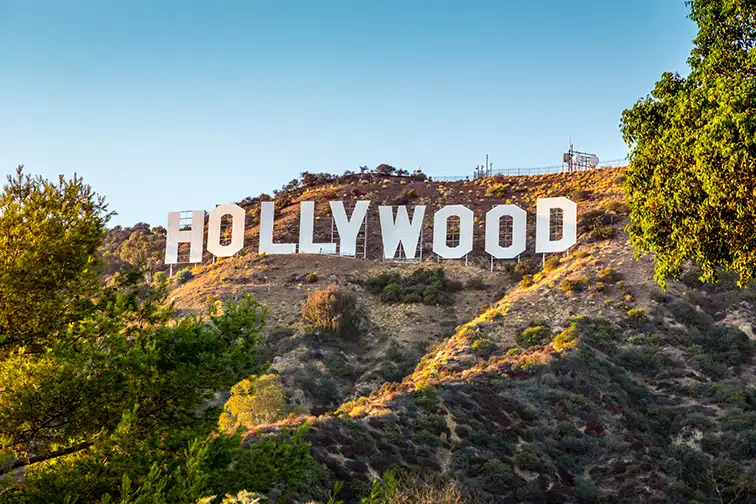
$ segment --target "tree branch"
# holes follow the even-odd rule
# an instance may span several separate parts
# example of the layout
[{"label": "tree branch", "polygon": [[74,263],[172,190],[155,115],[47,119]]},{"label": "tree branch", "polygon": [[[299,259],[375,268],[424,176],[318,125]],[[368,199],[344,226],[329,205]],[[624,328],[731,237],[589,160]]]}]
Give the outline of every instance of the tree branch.
[{"label": "tree branch", "polygon": [[67,455],[69,455],[88,448],[94,444],[93,442],[84,442],[84,443],[66,448],[60,449],[44,455],[36,455],[23,459],[18,459],[2,468],[0,468],[0,475],[6,474],[16,469],[55,458]]}]

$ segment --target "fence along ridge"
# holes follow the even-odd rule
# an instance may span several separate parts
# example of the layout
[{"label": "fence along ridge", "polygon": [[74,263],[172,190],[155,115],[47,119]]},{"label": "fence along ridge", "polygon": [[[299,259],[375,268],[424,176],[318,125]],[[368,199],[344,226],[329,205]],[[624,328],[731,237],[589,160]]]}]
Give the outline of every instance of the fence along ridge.
[{"label": "fence along ridge", "polygon": [[[510,168],[495,170],[491,171],[491,176],[521,176],[542,175],[546,174],[567,172],[566,164],[556,165],[543,167],[523,168]],[[429,176],[430,180],[441,182],[445,181],[449,182],[454,181],[470,180],[476,178],[474,176]],[[617,159],[602,163],[593,169],[598,170],[605,168],[609,168],[623,166],[629,162],[625,159]],[[581,171],[589,171],[587,170],[578,170]]]}]

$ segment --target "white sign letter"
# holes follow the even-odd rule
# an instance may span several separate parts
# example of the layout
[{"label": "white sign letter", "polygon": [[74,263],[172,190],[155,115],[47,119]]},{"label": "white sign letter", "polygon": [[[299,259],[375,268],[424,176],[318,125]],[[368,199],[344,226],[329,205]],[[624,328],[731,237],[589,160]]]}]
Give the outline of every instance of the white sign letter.
[{"label": "white sign letter", "polygon": [[319,253],[336,254],[336,243],[313,243],[314,225],[314,211],[315,203],[311,201],[304,201],[300,203],[300,222],[299,245],[299,253],[321,254]]},{"label": "white sign letter", "polygon": [[414,259],[423,223],[425,205],[414,206],[413,219],[410,224],[406,206],[401,206],[397,208],[396,222],[394,222],[392,207],[388,206],[379,206],[379,213],[384,250],[384,259],[390,259],[394,258],[400,242],[401,243],[408,259]]},{"label": "white sign letter", "polygon": [[[566,197],[558,197],[556,198],[537,199],[536,233],[536,253],[549,253],[562,252],[567,250],[576,243],[577,205]],[[562,211],[562,239],[552,241],[550,235],[551,209],[558,209]]]},{"label": "white sign letter", "polygon": [[192,211],[192,224],[190,230],[180,230],[181,219],[180,216],[181,212],[169,212],[166,245],[165,264],[178,264],[178,244],[183,243],[190,242],[190,263],[198,263],[202,262],[203,243],[204,233],[204,216],[205,212],[202,210]]},{"label": "white sign letter", "polygon": [[[444,207],[436,212],[434,216],[433,243],[433,251],[442,258],[447,259],[457,259],[463,257],[472,251],[473,247],[473,238],[474,216],[473,211],[462,205],[450,205]],[[460,221],[459,234],[459,244],[454,247],[448,247],[447,240],[448,219],[451,217],[458,217]]]},{"label": "white sign letter", "polygon": [[273,244],[274,219],[275,205],[273,201],[265,201],[260,203],[261,207],[260,222],[260,232],[259,253],[276,254],[296,254],[296,244],[290,243]]},{"label": "white sign letter", "polygon": [[[522,209],[515,205],[497,205],[486,214],[485,235],[485,251],[496,259],[510,259],[516,257],[526,250],[526,235],[527,213]],[[505,216],[510,216],[512,219],[512,243],[506,247],[501,247],[500,226],[500,221]]]},{"label": "white sign letter", "polygon": [[[207,250],[217,257],[227,257],[232,256],[241,250],[244,244],[245,219],[246,215],[245,210],[236,204],[224,204],[216,207],[210,214],[208,225],[208,237]],[[220,245],[221,233],[221,220],[224,215],[230,215],[232,218],[232,227],[231,242],[226,245]]]},{"label": "white sign letter", "polygon": [[355,256],[356,252],[356,244],[357,236],[364,222],[370,202],[371,201],[361,200],[356,202],[351,218],[347,218],[343,203],[342,201],[330,201],[331,212],[339,235],[339,253],[343,256]]}]

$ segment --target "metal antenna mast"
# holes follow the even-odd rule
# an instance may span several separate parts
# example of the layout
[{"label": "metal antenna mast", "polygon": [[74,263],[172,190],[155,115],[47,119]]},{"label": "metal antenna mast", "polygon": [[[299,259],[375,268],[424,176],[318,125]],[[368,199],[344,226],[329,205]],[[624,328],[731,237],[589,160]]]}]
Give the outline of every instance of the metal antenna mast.
[{"label": "metal antenna mast", "polygon": [[486,158],[485,165],[477,165],[474,171],[474,177],[475,179],[492,176],[492,163],[489,163],[489,156],[490,155],[486,154]]},{"label": "metal antenna mast", "polygon": [[572,140],[570,135],[570,146],[569,151],[563,154],[563,163],[567,163],[568,172],[591,169],[596,168],[599,163],[599,159],[595,154],[575,151],[573,145]]}]

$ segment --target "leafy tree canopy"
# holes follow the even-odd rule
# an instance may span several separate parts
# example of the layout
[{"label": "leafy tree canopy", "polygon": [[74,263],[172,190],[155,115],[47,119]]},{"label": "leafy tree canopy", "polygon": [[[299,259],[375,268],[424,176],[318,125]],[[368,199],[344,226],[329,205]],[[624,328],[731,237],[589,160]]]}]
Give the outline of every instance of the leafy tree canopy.
[{"label": "leafy tree canopy", "polygon": [[110,215],[103,200],[77,177],[53,183],[24,175],[20,167],[15,177],[10,177],[0,196],[0,502],[76,502],[81,503],[192,502],[201,497],[233,491],[271,491],[274,487],[308,483],[307,474],[317,471],[301,432],[267,440],[243,450],[239,438],[216,432],[222,405],[215,399],[216,392],[229,390],[237,381],[264,372],[268,366],[258,361],[256,349],[267,309],[250,296],[211,310],[207,317],[180,317],[167,301],[167,283],[144,283],[145,273],[136,268],[104,285],[99,276],[102,266],[97,254]]},{"label": "leafy tree canopy", "polygon": [[251,428],[258,424],[275,422],[284,418],[291,410],[286,401],[286,392],[277,375],[271,374],[253,377],[240,381],[231,388],[231,396],[224,406],[224,410],[219,419],[219,426],[224,432],[233,433],[240,427]]},{"label": "leafy tree canopy", "polygon": [[62,176],[57,184],[24,174],[21,165],[0,193],[0,355],[24,345],[28,351],[36,351],[53,343],[56,328],[76,321],[87,308],[89,299],[100,286],[100,281],[95,252],[105,233],[105,227],[112,214],[107,212],[107,204],[77,177],[66,181]]},{"label": "leafy tree canopy", "polygon": [[753,280],[756,261],[756,165],[756,65],[756,3],[748,0],[694,0],[687,3],[691,10],[690,18],[699,26],[689,60],[690,72],[687,77],[665,72],[649,96],[640,100],[622,115],[621,128],[625,141],[631,148],[626,184],[631,210],[630,240],[637,252],[652,252],[655,256],[655,279],[664,289],[669,278],[679,279],[681,265],[688,260],[694,260],[703,270],[701,280],[716,282],[718,269],[737,272],[740,276],[739,285],[744,286]]}]

